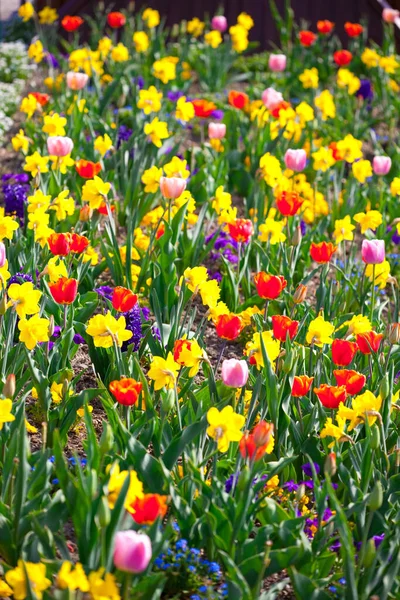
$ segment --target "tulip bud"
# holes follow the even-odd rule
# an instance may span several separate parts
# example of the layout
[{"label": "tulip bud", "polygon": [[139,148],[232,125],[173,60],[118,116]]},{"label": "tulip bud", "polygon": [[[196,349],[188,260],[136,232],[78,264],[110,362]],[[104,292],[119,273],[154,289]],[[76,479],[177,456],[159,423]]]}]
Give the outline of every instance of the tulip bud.
[{"label": "tulip bud", "polygon": [[272,424],[262,420],[255,427],[253,431],[253,436],[254,442],[257,447],[262,447],[269,443],[274,428]]},{"label": "tulip bud", "polygon": [[114,442],[114,437],[113,433],[112,428],[109,423],[103,421],[103,429],[100,440],[99,448],[102,455],[106,454],[108,452],[113,448]]},{"label": "tulip bud", "polygon": [[211,23],[212,28],[222,33],[225,32],[228,26],[226,17],[222,15],[217,15],[212,18]]},{"label": "tulip bud", "polygon": [[299,284],[293,296],[293,300],[295,304],[301,304],[305,300],[307,293],[308,289],[306,285],[302,284]]},{"label": "tulip bud", "polygon": [[96,517],[96,522],[99,528],[104,528],[108,526],[110,522],[111,518],[111,512],[109,507],[108,500],[105,496],[102,496],[99,505]]},{"label": "tulip bud", "polygon": [[159,182],[160,186],[161,193],[165,199],[175,199],[181,196],[184,191],[186,187],[186,180],[182,178],[176,177],[161,177]]},{"label": "tulip bud", "polygon": [[373,159],[373,169],[375,174],[378,175],[387,175],[390,170],[392,161],[391,161],[390,157],[384,156],[375,156]]},{"label": "tulip bud", "polygon": [[66,76],[66,80],[68,88],[72,90],[77,91],[83,89],[86,85],[89,79],[88,75],[84,73],[69,71]]},{"label": "tulip bud", "polygon": [[[385,22],[389,23],[393,23],[400,17],[400,13],[398,10],[391,8],[384,8],[382,13],[382,17]],[[371,599],[372,600],[372,596]]]},{"label": "tulip bud", "polygon": [[307,155],[305,149],[288,149],[285,154],[284,158],[286,167],[291,170],[299,172],[304,170],[307,160]]},{"label": "tulip bud", "polygon": [[282,366],[282,369],[285,374],[289,374],[292,370],[295,356],[293,351],[289,351],[286,355]]},{"label": "tulip bud", "polygon": [[387,338],[390,344],[394,345],[395,344],[399,344],[400,342],[400,323],[392,323],[388,325],[387,330]]},{"label": "tulip bud", "polygon": [[286,55],[282,54],[271,54],[269,57],[268,65],[270,70],[276,72],[282,72],[285,70],[286,66],[287,58],[286,60]]},{"label": "tulip bud", "polygon": [[243,387],[246,385],[249,375],[249,371],[247,363],[245,360],[229,359],[225,359],[222,364],[222,372],[221,370],[222,379],[225,385],[236,388]]},{"label": "tulip bud", "polygon": [[172,409],[174,405],[175,401],[175,394],[174,390],[170,389],[162,396],[162,397],[161,405],[164,412],[167,416]]},{"label": "tulip bud", "polygon": [[180,29],[179,28],[179,23],[178,25],[177,23],[173,25],[171,31],[171,35],[170,33],[172,39],[178,38]]},{"label": "tulip bud", "polygon": [[373,489],[369,496],[368,500],[367,505],[372,511],[376,511],[382,506],[383,500],[383,490],[382,485],[380,481],[376,481]]},{"label": "tulip bud", "polygon": [[79,218],[80,221],[85,222],[89,221],[91,217],[92,211],[89,205],[85,205],[80,209]]},{"label": "tulip bud", "polygon": [[371,434],[370,445],[371,449],[376,450],[380,447],[380,432],[379,427],[375,424],[374,424],[371,429]]},{"label": "tulip bud", "polygon": [[125,531],[120,531],[115,535],[114,546],[114,553],[113,558],[116,568],[122,571],[134,573],[141,573],[147,568],[152,556],[152,548],[150,538],[145,534],[140,534],[130,529]]},{"label": "tulip bud", "polygon": [[238,480],[237,489],[240,491],[244,491],[248,485],[251,474],[249,469],[247,465],[246,465],[242,471],[240,475]]},{"label": "tulip bud", "polygon": [[390,386],[388,374],[386,373],[384,377],[381,382],[381,384],[379,390],[379,394],[383,401],[387,398],[390,392]]},{"label": "tulip bud", "polygon": [[366,542],[366,547],[363,559],[363,566],[366,568],[370,568],[372,565],[374,561],[376,554],[376,549],[375,545],[374,540],[375,539],[371,538]]},{"label": "tulip bud", "polygon": [[59,157],[63,157],[67,156],[71,153],[74,146],[73,140],[71,138],[64,136],[52,136],[47,139],[47,146],[49,154],[53,156]]},{"label": "tulip bud", "polygon": [[272,88],[267,88],[262,94],[262,101],[269,111],[271,111],[283,101],[283,97],[281,93]]},{"label": "tulip bud", "polygon": [[325,459],[324,470],[325,475],[330,477],[331,478],[335,475],[337,470],[336,459],[336,455],[334,452],[330,452]]},{"label": "tulip bud", "polygon": [[306,489],[304,484],[300,484],[297,489],[296,492],[296,501],[299,502],[300,502],[305,494]]},{"label": "tulip bud", "polygon": [[4,266],[6,262],[6,249],[4,243],[0,242],[0,268],[4,267]]},{"label": "tulip bud", "polygon": [[4,294],[0,302],[0,315],[2,316],[6,313],[7,307],[7,296],[4,292]]},{"label": "tulip bud", "polygon": [[385,241],[378,239],[370,240],[364,239],[362,243],[362,259],[364,263],[369,264],[380,264],[384,262],[385,258]]},{"label": "tulip bud", "polygon": [[15,393],[16,389],[16,382],[15,375],[13,374],[9,374],[6,379],[6,381],[3,387],[3,394],[6,398],[10,398],[12,399]]},{"label": "tulip bud", "polygon": [[299,226],[297,226],[295,231],[292,237],[291,244],[291,245],[295,246],[299,246],[301,244],[303,235],[302,237],[301,227]]},{"label": "tulip bud", "polygon": [[225,137],[226,133],[226,126],[224,123],[220,123],[210,122],[208,126],[208,135],[210,139],[222,139]]},{"label": "tulip bud", "polygon": [[49,323],[48,330],[49,338],[51,338],[54,333],[55,327],[54,320],[54,316],[52,315],[50,315],[49,319]]}]

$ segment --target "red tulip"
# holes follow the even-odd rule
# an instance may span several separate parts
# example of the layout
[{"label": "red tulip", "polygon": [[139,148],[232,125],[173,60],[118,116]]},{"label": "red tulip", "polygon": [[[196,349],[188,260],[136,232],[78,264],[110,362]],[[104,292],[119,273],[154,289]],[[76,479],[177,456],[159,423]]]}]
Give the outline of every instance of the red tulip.
[{"label": "red tulip", "polygon": [[74,233],[70,234],[68,234],[70,239],[70,248],[71,252],[76,253],[81,253],[87,248],[89,244],[89,240],[86,236],[82,236],[78,234]]},{"label": "red tulip", "polygon": [[347,396],[346,387],[344,386],[334,386],[323,384],[318,388],[314,388],[315,393],[324,407],[330,409],[334,409],[338,408],[340,403],[345,401]]},{"label": "red tulip", "polygon": [[360,393],[366,382],[366,376],[353,370],[339,369],[341,370],[334,370],[333,372],[338,386],[345,386],[346,390],[349,395],[355,395]]},{"label": "red tulip", "polygon": [[142,383],[137,381],[132,378],[121,378],[123,379],[111,381],[109,385],[109,389],[119,404],[126,406],[130,406],[136,403],[140,394],[142,390]]},{"label": "red tulip", "polygon": [[228,340],[233,340],[237,338],[240,334],[244,326],[242,321],[240,317],[235,315],[227,314],[223,314],[218,317],[215,324],[218,337]]},{"label": "red tulip", "polygon": [[73,303],[77,295],[78,283],[77,279],[62,277],[60,277],[55,284],[49,284],[49,288],[52,296],[55,301],[59,304],[68,305]]},{"label": "red tulip", "polygon": [[383,334],[378,334],[373,331],[356,335],[356,341],[358,345],[360,351],[364,354],[370,354],[373,352],[378,352],[381,341],[383,338]]},{"label": "red tulip", "polygon": [[309,391],[312,383],[315,377],[309,377],[306,375],[301,375],[299,376],[295,376],[292,386],[291,394],[295,397],[302,397],[306,395]]},{"label": "red tulip", "polygon": [[59,233],[52,233],[48,239],[48,242],[50,250],[53,255],[62,256],[67,256],[70,251],[69,238],[69,234]]},{"label": "red tulip", "polygon": [[73,16],[67,15],[62,19],[61,24],[64,29],[68,32],[73,32],[77,30],[83,23],[84,22],[82,18],[78,16]]},{"label": "red tulip", "polygon": [[291,341],[297,334],[298,328],[300,323],[286,316],[277,315],[273,315],[272,320],[273,334],[276,339],[282,342],[285,342],[288,334]]},{"label": "red tulip", "polygon": [[197,117],[206,118],[210,116],[218,107],[212,102],[202,99],[191,100],[195,110],[195,114]]},{"label": "red tulip", "polygon": [[294,216],[298,211],[305,200],[299,196],[297,192],[288,192],[284,191],[279,194],[276,200],[276,204],[278,209],[283,216]]},{"label": "red tulip", "polygon": [[97,175],[101,170],[101,163],[96,163],[82,159],[76,161],[75,166],[76,170],[80,176],[86,179],[93,179],[95,175]]},{"label": "red tulip", "polygon": [[283,276],[275,276],[265,272],[260,272],[256,274],[254,279],[258,294],[261,298],[269,300],[273,300],[279,297],[279,296],[286,287],[287,283]]},{"label": "red tulip", "polygon": [[247,243],[250,239],[254,231],[253,225],[250,219],[235,219],[235,221],[228,224],[229,233],[234,240],[239,243]]},{"label": "red tulip", "polygon": [[358,346],[357,343],[345,340],[339,339],[334,339],[332,345],[332,359],[335,365],[340,366],[346,366],[350,364],[358,350]]},{"label": "red tulip", "polygon": [[315,41],[317,37],[316,34],[310,31],[306,30],[302,30],[299,34],[299,39],[302,46],[308,47],[312,45]]},{"label": "red tulip", "polygon": [[351,61],[353,57],[352,53],[350,51],[346,50],[339,50],[334,53],[333,57],[336,64],[341,67],[348,65]]},{"label": "red tulip", "polygon": [[330,242],[322,242],[318,243],[312,243],[310,247],[310,255],[312,259],[316,262],[321,264],[329,262],[332,257],[332,255],[336,252],[337,248],[335,245]]},{"label": "red tulip", "polygon": [[137,497],[131,506],[134,511],[132,514],[134,521],[139,524],[151,524],[155,522],[157,518],[163,518],[167,511],[167,496],[156,494],[145,494],[142,498]]},{"label": "red tulip", "polygon": [[246,93],[238,91],[232,90],[231,90],[228,95],[228,101],[230,105],[236,108],[243,110],[249,103],[249,97]]},{"label": "red tulip", "polygon": [[123,312],[127,312],[131,310],[136,304],[138,299],[137,295],[130,290],[121,286],[117,286],[113,291],[112,302],[113,307],[118,311]]},{"label": "red tulip", "polygon": [[116,29],[116,28],[120,28],[125,25],[126,21],[126,17],[120,12],[116,11],[114,12],[110,12],[107,16],[107,22],[109,26]]},{"label": "red tulip", "polygon": [[364,29],[362,25],[358,23],[354,23],[346,22],[344,26],[344,28],[349,37],[357,37],[362,34]]},{"label": "red tulip", "polygon": [[335,24],[332,22],[328,20],[321,20],[317,22],[317,29],[319,33],[324,34],[329,34],[333,29]]}]

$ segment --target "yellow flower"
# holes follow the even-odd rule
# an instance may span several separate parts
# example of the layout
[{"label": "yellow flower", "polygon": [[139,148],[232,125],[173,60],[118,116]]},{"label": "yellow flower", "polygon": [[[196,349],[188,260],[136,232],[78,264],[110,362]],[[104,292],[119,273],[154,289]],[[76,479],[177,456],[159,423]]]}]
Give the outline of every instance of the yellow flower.
[{"label": "yellow flower", "polygon": [[136,52],[141,53],[146,52],[150,44],[149,39],[147,35],[144,31],[138,31],[133,34],[133,44],[134,42]]},{"label": "yellow flower", "polygon": [[65,126],[67,123],[67,118],[63,117],[56,113],[52,113],[54,114],[44,116],[44,125],[42,131],[50,136],[65,136],[66,133]]},{"label": "yellow flower", "polygon": [[137,474],[134,470],[126,471],[120,471],[120,467],[116,462],[109,469],[110,477],[107,488],[107,496],[109,507],[113,509],[123,486],[128,476],[130,481],[124,505],[125,508],[128,512],[133,513],[132,505],[136,498],[143,498],[143,485],[138,478]]},{"label": "yellow flower", "polygon": [[245,416],[235,413],[232,406],[226,406],[220,411],[215,407],[210,408],[207,413],[207,419],[209,426],[207,429],[207,434],[217,442],[218,450],[221,452],[225,452],[228,450],[230,442],[238,442],[242,437],[241,429],[244,425],[245,421]]},{"label": "yellow flower", "polygon": [[76,563],[75,568],[73,564],[68,561],[64,561],[61,566],[56,578],[56,586],[60,589],[78,590],[86,594],[89,590],[89,582],[81,563]]},{"label": "yellow flower", "polygon": [[257,332],[253,334],[252,340],[247,343],[244,352],[245,355],[250,357],[251,364],[256,364],[258,369],[264,367],[264,360],[262,346],[263,345],[270,362],[273,363],[279,355],[280,351],[280,342],[274,339],[271,331],[265,331],[261,333]]},{"label": "yellow flower", "polygon": [[9,597],[13,595],[13,591],[4,580],[0,578],[0,597],[8,598]]},{"label": "yellow flower", "polygon": [[6,238],[10,240],[13,238],[14,231],[15,231],[19,228],[19,224],[17,222],[13,217],[4,215],[5,211],[4,207],[0,207],[0,240]]},{"label": "yellow flower", "polygon": [[324,121],[330,118],[335,118],[336,114],[336,109],[333,97],[329,90],[323,90],[315,99],[315,106],[321,110],[322,114],[322,118]]},{"label": "yellow flower", "polygon": [[356,214],[353,218],[359,224],[361,229],[361,233],[364,234],[369,228],[374,230],[381,225],[383,221],[382,216],[380,212],[376,210],[370,210],[365,213],[360,212]]},{"label": "yellow flower", "polygon": [[94,143],[94,147],[97,152],[99,152],[102,157],[104,157],[108,150],[109,150],[113,147],[112,141],[108,134],[104,134],[104,136],[99,136],[95,139]]},{"label": "yellow flower", "polygon": [[12,400],[7,398],[5,399],[0,399],[0,430],[4,427],[4,423],[11,422],[15,420],[15,416],[11,413],[12,407]]},{"label": "yellow flower", "polygon": [[11,141],[14,151],[18,152],[20,149],[25,154],[27,153],[29,146],[29,138],[25,136],[24,130],[20,129],[18,133],[11,139]]},{"label": "yellow flower", "polygon": [[103,182],[101,178],[96,175],[93,180],[86,181],[82,189],[82,201],[89,202],[90,209],[98,209],[107,198],[107,195],[111,188],[111,184],[107,182]]},{"label": "yellow flower", "polygon": [[306,123],[314,120],[314,112],[313,108],[310,105],[303,101],[296,107],[295,111],[298,118],[302,127],[304,127]]},{"label": "yellow flower", "polygon": [[354,236],[353,231],[355,227],[351,222],[351,216],[347,215],[342,219],[336,220],[333,235],[337,244],[338,244],[342,241],[349,241],[353,240]]},{"label": "yellow flower", "polygon": [[58,15],[56,10],[47,6],[45,6],[38,14],[40,24],[51,24],[54,22],[58,19]]},{"label": "yellow flower", "polygon": [[224,302],[218,302],[215,308],[210,308],[209,313],[208,320],[213,320],[211,321],[215,322],[219,316],[225,314],[229,314],[230,312],[227,306]]},{"label": "yellow flower", "polygon": [[47,225],[41,224],[35,229],[34,234],[34,240],[41,245],[43,249],[47,243],[48,239],[55,231],[51,228],[50,229]]},{"label": "yellow flower", "polygon": [[149,137],[151,141],[156,147],[161,148],[162,144],[161,140],[169,137],[168,127],[166,122],[160,121],[156,116],[150,123],[146,123],[144,127],[144,133]]},{"label": "yellow flower", "polygon": [[150,8],[147,8],[143,13],[142,18],[145,22],[148,28],[151,29],[158,26],[160,22],[160,15],[158,11]]},{"label": "yellow flower", "polygon": [[31,44],[28,49],[28,56],[37,63],[40,63],[43,59],[45,55],[44,49],[42,44],[40,40],[37,40]]},{"label": "yellow flower", "polygon": [[386,259],[383,263],[375,265],[375,278],[373,278],[373,265],[369,263],[366,267],[366,275],[372,283],[374,279],[374,284],[378,286],[382,289],[385,287],[390,276],[390,264]]},{"label": "yellow flower", "polygon": [[27,315],[32,315],[38,313],[40,310],[39,301],[43,293],[34,289],[33,283],[28,281],[22,284],[12,283],[8,290],[8,296],[10,299],[6,307],[13,307],[20,318],[21,319],[25,319]]},{"label": "yellow flower", "polygon": [[36,314],[28,320],[26,319],[21,319],[18,324],[20,332],[19,340],[23,342],[28,349],[31,350],[40,342],[45,342],[49,341],[49,328],[50,322],[46,319],[38,316],[40,315]]},{"label": "yellow flower", "polygon": [[344,430],[345,424],[345,420],[338,418],[337,421],[338,425],[333,424],[332,418],[327,418],[323,429],[321,430],[320,434],[320,438],[333,437],[338,441],[346,441],[348,437]]},{"label": "yellow flower", "polygon": [[212,208],[219,214],[224,210],[231,208],[232,201],[231,194],[225,192],[222,185],[217,188],[214,199],[212,201]]},{"label": "yellow flower", "polygon": [[63,220],[67,218],[67,216],[71,216],[74,214],[75,206],[73,198],[69,196],[69,190],[64,190],[58,194],[58,195],[53,201],[49,209],[55,211],[56,217],[58,221]]},{"label": "yellow flower", "polygon": [[155,61],[153,65],[153,73],[156,78],[161,80],[165,84],[172,80],[176,79],[176,62],[173,58],[175,57],[166,57]]},{"label": "yellow flower", "polygon": [[[201,267],[186,268],[183,275],[183,279],[185,280],[186,286],[191,292],[196,293],[201,285],[208,280],[208,273],[206,267],[201,266]],[[180,283],[182,285],[182,279]]]},{"label": "yellow flower", "polygon": [[343,155],[343,159],[348,163],[352,163],[356,160],[362,158],[362,141],[356,139],[349,133],[343,140],[339,140],[337,144],[337,148],[338,152]]},{"label": "yellow flower", "polygon": [[354,335],[370,332],[372,330],[372,326],[370,320],[365,316],[360,314],[358,315],[354,315],[350,321],[346,321],[342,326],[348,326],[347,335],[353,334]]},{"label": "yellow flower", "polygon": [[179,361],[179,365],[190,368],[189,373],[189,377],[194,377],[198,373],[202,360],[204,360],[205,356],[204,350],[203,350],[194,338],[187,343],[180,341],[179,355],[177,359]]},{"label": "yellow flower", "polygon": [[379,66],[388,74],[394,74],[399,67],[399,63],[397,61],[395,56],[394,55],[390,55],[390,56],[380,58],[379,62]]},{"label": "yellow flower", "polygon": [[[87,75],[92,76],[93,72],[101,75],[103,72],[102,54],[99,50],[93,51],[87,48],[78,48],[70,53],[69,60],[69,65],[71,70],[78,71],[82,68]],[[100,40],[99,45],[103,40],[108,38],[104,38]]]},{"label": "yellow flower", "polygon": [[173,354],[169,352],[166,359],[158,356],[154,356],[151,365],[150,369],[148,372],[148,377],[154,381],[154,388],[156,391],[166,387],[169,389],[173,388],[176,383],[176,379],[180,368],[180,366],[174,359]]},{"label": "yellow flower", "polygon": [[163,97],[163,93],[158,91],[155,86],[150,86],[149,89],[143,89],[139,91],[139,99],[137,103],[137,108],[142,109],[145,114],[148,115],[152,112],[159,112],[161,108],[161,101]]},{"label": "yellow flower", "polygon": [[108,56],[113,46],[112,40],[108,37],[104,37],[100,39],[98,43],[97,50],[100,54],[101,58],[104,59]]},{"label": "yellow flower", "polygon": [[0,281],[1,287],[5,288],[4,287],[4,284],[10,279],[11,275],[9,271],[8,270],[8,261],[6,260],[4,265],[0,269]]},{"label": "yellow flower", "polygon": [[196,17],[195,16],[192,20],[188,21],[187,26],[187,32],[193,36],[197,38],[198,37],[202,34],[205,27],[205,22],[201,21]]},{"label": "yellow flower", "polygon": [[19,17],[25,22],[26,22],[32,18],[35,13],[34,8],[31,2],[26,2],[19,7],[18,12]]},{"label": "yellow flower", "polygon": [[220,295],[220,288],[218,282],[214,279],[202,282],[199,286],[199,290],[202,301],[202,303],[210,308],[215,308],[218,302]]},{"label": "yellow flower", "polygon": [[241,12],[237,18],[237,23],[241,26],[248,31],[249,30],[254,26],[254,22],[251,16],[245,12]]},{"label": "yellow flower", "polygon": [[38,103],[36,99],[32,94],[28,94],[28,96],[22,99],[22,101],[20,107],[20,111],[26,114],[28,119],[31,118],[38,107]]},{"label": "yellow flower", "polygon": [[391,193],[393,196],[400,195],[400,179],[399,177],[395,177],[391,183],[390,185],[390,189]]},{"label": "yellow flower", "polygon": [[262,172],[263,177],[268,186],[275,187],[281,178],[282,176],[282,171],[281,166],[279,160],[268,152],[261,157],[259,163],[260,168]]},{"label": "yellow flower", "polygon": [[303,88],[307,89],[311,88],[316,89],[318,86],[319,80],[319,76],[318,71],[316,67],[312,67],[311,69],[305,69],[299,76],[299,81],[303,84]]},{"label": "yellow flower", "polygon": [[261,224],[259,228],[259,238],[261,242],[268,242],[272,245],[284,242],[286,240],[286,236],[283,232],[285,225],[285,221],[276,221],[272,218],[267,217],[265,223]]},{"label": "yellow flower", "polygon": [[335,160],[332,153],[330,149],[323,146],[316,151],[312,153],[312,158],[314,159],[313,166],[313,170],[320,170],[324,172],[334,164],[335,164]]},{"label": "yellow flower", "polygon": [[32,213],[28,213],[28,229],[35,230],[40,227],[45,226],[49,224],[50,217],[45,208],[41,208],[43,209],[38,209]]},{"label": "yellow flower", "polygon": [[361,55],[361,59],[364,64],[369,68],[378,66],[380,59],[380,57],[378,53],[374,50],[370,48],[365,48]]},{"label": "yellow flower", "polygon": [[337,79],[338,87],[343,88],[347,87],[349,95],[353,95],[360,88],[361,84],[360,79],[353,74],[350,70],[344,68],[340,68],[337,73]]},{"label": "yellow flower", "polygon": [[195,114],[194,107],[192,102],[187,102],[185,96],[183,96],[178,99],[176,106],[176,110],[175,115],[176,119],[183,120],[181,121],[187,122],[194,118]]},{"label": "yellow flower", "polygon": [[187,161],[179,158],[175,155],[170,162],[165,164],[163,168],[165,173],[167,177],[177,177],[181,178],[186,179],[190,176],[190,172],[187,167]]},{"label": "yellow flower", "polygon": [[371,391],[367,390],[362,394],[355,397],[352,401],[352,408],[357,414],[360,420],[364,421],[366,416],[368,418],[368,422],[371,427],[375,423],[377,416],[365,414],[370,412],[374,412],[378,413],[380,411],[382,403],[382,399],[380,396],[376,397]]},{"label": "yellow flower", "polygon": [[51,195],[45,195],[42,190],[38,189],[32,195],[27,197],[28,209],[28,213],[32,213],[39,209],[43,209],[45,210],[49,207],[51,199]]},{"label": "yellow flower", "polygon": [[147,193],[155,193],[159,188],[159,181],[163,173],[162,168],[159,168],[155,165],[145,171],[144,172],[141,178],[142,183],[145,185],[144,191]]},{"label": "yellow flower", "polygon": [[312,344],[321,347],[325,344],[332,344],[333,340],[331,336],[335,330],[334,326],[327,321],[324,320],[323,315],[319,315],[317,318],[311,321],[307,332],[306,339],[307,343],[311,345]]},{"label": "yellow flower", "polygon": [[[119,589],[114,575],[110,573],[105,573],[105,568],[101,568],[97,571],[92,571],[89,575],[90,598],[93,600],[120,600],[121,597],[119,593]],[[104,579],[102,578],[104,574]]]},{"label": "yellow flower", "polygon": [[46,266],[44,270],[44,274],[47,274],[51,283],[56,283],[60,277],[64,277],[68,278],[68,272],[65,264],[62,259],[58,256],[53,256],[49,261]]},{"label": "yellow flower", "polygon": [[212,30],[212,31],[206,33],[204,37],[204,39],[205,43],[215,49],[216,48],[222,43],[222,36],[220,32],[216,30]]},{"label": "yellow flower", "polygon": [[[90,262],[91,266],[94,266],[98,264],[99,260],[98,254],[97,253],[94,248],[89,245],[85,250],[84,255],[83,253],[82,259],[84,263],[89,262]],[[132,265],[132,271],[133,269],[135,265]]]},{"label": "yellow flower", "polygon": [[120,316],[118,320],[108,311],[106,315],[98,314],[92,317],[89,321],[86,330],[87,334],[93,337],[94,347],[107,348],[112,347],[114,343],[120,347],[122,346],[123,342],[129,340],[132,336],[132,332],[126,329],[126,321],[124,316]]},{"label": "yellow flower", "polygon": [[129,58],[129,53],[128,49],[125,45],[120,42],[112,49],[111,53],[111,57],[114,62],[124,62],[128,60]]},{"label": "yellow flower", "polygon": [[5,576],[6,581],[13,590],[13,598],[16,600],[23,600],[28,597],[26,577],[27,576],[31,590],[37,599],[41,600],[43,596],[43,592],[51,586],[51,580],[46,577],[46,564],[38,563],[25,562],[20,559],[18,562],[18,566],[8,571]]},{"label": "yellow flower", "polygon": [[54,381],[50,387],[50,391],[52,399],[55,404],[59,404],[62,401],[63,397],[63,382],[62,382],[58,384]]},{"label": "yellow flower", "polygon": [[364,183],[368,177],[372,177],[372,166],[369,160],[359,160],[352,163],[352,171],[354,176],[360,183]]}]

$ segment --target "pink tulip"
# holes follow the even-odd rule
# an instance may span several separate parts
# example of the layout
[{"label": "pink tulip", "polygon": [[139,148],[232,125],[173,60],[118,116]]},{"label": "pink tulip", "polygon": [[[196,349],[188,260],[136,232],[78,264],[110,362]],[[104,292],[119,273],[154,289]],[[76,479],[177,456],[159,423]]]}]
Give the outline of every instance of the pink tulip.
[{"label": "pink tulip", "polygon": [[0,242],[0,268],[4,267],[4,266],[6,262],[6,249],[4,243]]},{"label": "pink tulip", "polygon": [[122,571],[133,573],[141,573],[147,568],[152,556],[152,548],[150,538],[145,534],[141,534],[131,530],[119,531],[115,536],[114,545],[114,553],[113,558],[116,568]]},{"label": "pink tulip", "polygon": [[400,17],[400,12],[397,10],[390,8],[384,8],[382,13],[382,17],[385,22],[390,23],[394,23],[396,19]]},{"label": "pink tulip", "polygon": [[164,198],[169,199],[174,199],[179,198],[184,191],[186,187],[186,180],[181,178],[175,177],[160,177],[160,189],[162,194]]},{"label": "pink tulip", "polygon": [[226,17],[222,15],[217,15],[219,16],[214,16],[211,22],[212,29],[216,30],[222,33],[226,31],[228,24],[227,26],[227,21]]},{"label": "pink tulip", "polygon": [[282,54],[272,54],[269,56],[269,60],[268,65],[270,70],[276,72],[282,72],[285,70],[286,66],[286,55]]},{"label": "pink tulip", "polygon": [[373,169],[375,174],[378,175],[386,175],[390,171],[392,162],[390,157],[385,156],[381,155],[383,156],[375,156],[373,159]]},{"label": "pink tulip", "polygon": [[364,239],[362,243],[362,259],[364,263],[369,264],[380,264],[384,262],[385,258],[385,244],[384,240],[375,239],[373,240],[368,240]]},{"label": "pink tulip", "polygon": [[291,170],[296,171],[301,171],[305,169],[307,158],[306,151],[302,149],[288,149],[285,154],[284,158],[286,167]]},{"label": "pink tulip", "polygon": [[267,88],[262,94],[262,100],[267,109],[271,111],[272,110],[283,101],[283,97],[281,93],[272,88]]},{"label": "pink tulip", "polygon": [[245,360],[231,359],[225,359],[222,364],[222,379],[225,385],[236,388],[245,386],[247,382],[249,375],[249,371],[247,363]]},{"label": "pink tulip", "polygon": [[69,155],[72,151],[74,144],[71,138],[67,137],[59,136],[52,136],[47,139],[47,145],[48,151],[51,156],[62,157]]},{"label": "pink tulip", "polygon": [[76,91],[83,89],[86,85],[88,81],[89,77],[87,74],[78,72],[69,71],[66,76],[67,85],[69,89]]},{"label": "pink tulip", "polygon": [[222,139],[225,137],[226,133],[226,125],[222,123],[218,123],[212,122],[208,124],[208,134],[210,139]]}]

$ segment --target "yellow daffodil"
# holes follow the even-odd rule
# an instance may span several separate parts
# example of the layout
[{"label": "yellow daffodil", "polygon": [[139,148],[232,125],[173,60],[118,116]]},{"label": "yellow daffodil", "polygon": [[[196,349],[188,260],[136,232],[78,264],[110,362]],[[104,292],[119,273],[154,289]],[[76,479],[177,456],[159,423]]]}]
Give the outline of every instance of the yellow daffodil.
[{"label": "yellow daffodil", "polygon": [[244,352],[244,354],[250,358],[250,364],[256,364],[258,369],[265,367],[262,346],[263,345],[270,362],[273,364],[279,355],[280,351],[280,342],[274,338],[271,331],[265,331],[261,333],[257,332],[253,334],[252,340],[247,343]]},{"label": "yellow daffodil", "polygon": [[102,157],[106,156],[105,155],[112,147],[113,146],[112,141],[108,134],[104,134],[104,136],[99,136],[95,139],[94,143],[94,147],[97,152],[99,152]]},{"label": "yellow daffodil", "polygon": [[342,219],[336,220],[334,226],[334,230],[333,235],[337,244],[343,241],[349,241],[353,240],[354,236],[353,231],[355,227],[351,222],[351,218],[348,214]]},{"label": "yellow daffodil", "polygon": [[148,35],[143,31],[138,31],[133,34],[133,41],[135,48],[136,52],[141,53],[145,52],[148,50],[150,43]]},{"label": "yellow daffodil", "polygon": [[37,563],[25,562],[20,559],[16,567],[7,571],[5,577],[7,584],[13,589],[13,596],[16,600],[26,598],[28,595],[28,588],[26,578],[28,578],[30,589],[38,600],[42,600],[44,591],[48,589],[52,584],[51,580],[46,577],[46,564],[42,563]]},{"label": "yellow daffodil", "polygon": [[90,208],[94,210],[99,208],[107,198],[107,196],[111,188],[111,184],[107,182],[103,182],[101,178],[96,175],[93,180],[86,181],[82,189],[82,202],[89,202]]},{"label": "yellow daffodil", "polygon": [[123,342],[128,340],[133,336],[132,332],[126,329],[126,321],[124,316],[120,316],[117,320],[109,310],[106,315],[98,314],[92,317],[89,321],[85,332],[92,337],[95,347],[106,348],[112,347],[114,343],[120,347],[122,346]]},{"label": "yellow daffodil", "polygon": [[12,407],[12,400],[7,398],[5,399],[0,399],[0,430],[2,429],[5,423],[11,422],[15,420],[15,416],[11,413]]},{"label": "yellow daffodil", "polygon": [[363,234],[369,229],[375,230],[381,225],[383,221],[382,219],[382,215],[379,211],[375,210],[370,210],[365,213],[359,212],[353,217],[355,221],[359,224],[361,229],[361,233]]},{"label": "yellow daffodil", "polygon": [[321,347],[325,344],[332,344],[333,340],[332,335],[334,331],[334,326],[327,321],[324,320],[323,315],[319,315],[317,318],[311,321],[307,332],[306,339],[307,343],[311,345],[312,344]]},{"label": "yellow daffodil", "polygon": [[145,135],[149,137],[151,141],[156,147],[160,148],[162,145],[162,139],[168,139],[169,135],[167,123],[159,120],[156,116],[150,123],[146,123],[144,127],[144,131]]},{"label": "yellow daffodil", "polygon": [[19,338],[21,342],[23,342],[28,349],[31,350],[40,342],[45,342],[49,341],[49,327],[50,323],[47,319],[40,317],[37,313],[29,319],[21,319],[18,324],[20,334]]},{"label": "yellow daffodil", "polygon": [[38,313],[40,310],[39,302],[43,292],[34,289],[33,283],[28,281],[22,284],[12,283],[9,288],[8,293],[9,301],[7,306],[13,308],[21,319],[25,319],[27,315],[32,315]]},{"label": "yellow daffodil", "polygon": [[174,387],[180,367],[180,366],[174,359],[173,354],[169,352],[166,359],[158,356],[154,356],[148,372],[148,377],[154,381],[154,388],[156,391],[165,387],[169,389]]},{"label": "yellow daffodil", "polygon": [[220,411],[215,407],[210,408],[207,413],[207,419],[209,426],[207,429],[207,434],[217,442],[218,450],[221,452],[225,452],[228,450],[230,442],[239,442],[243,434],[242,435],[241,429],[244,425],[245,421],[245,416],[235,413],[232,406],[226,406]]}]

